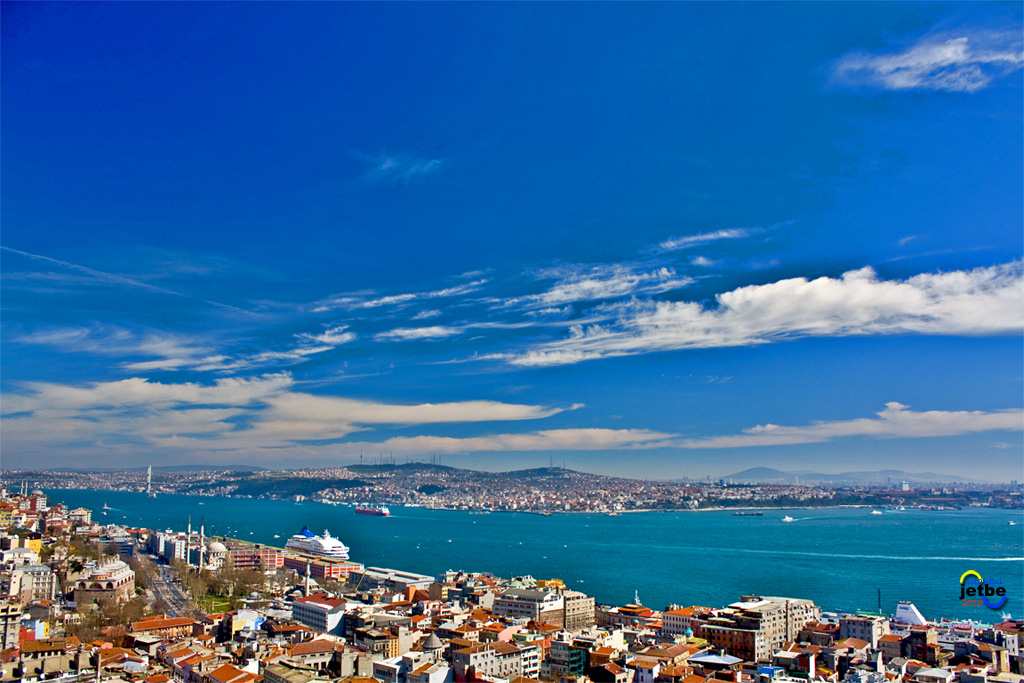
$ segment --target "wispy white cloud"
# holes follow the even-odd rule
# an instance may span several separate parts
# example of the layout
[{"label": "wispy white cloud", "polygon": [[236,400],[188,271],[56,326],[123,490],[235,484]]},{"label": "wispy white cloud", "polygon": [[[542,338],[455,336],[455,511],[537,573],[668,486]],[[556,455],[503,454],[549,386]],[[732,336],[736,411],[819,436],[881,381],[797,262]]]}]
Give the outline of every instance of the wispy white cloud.
[{"label": "wispy white cloud", "polygon": [[194,365],[191,369],[204,372],[211,371],[228,372],[242,370],[270,365],[290,365],[304,361],[310,356],[333,350],[335,345],[306,345],[286,350],[273,350],[243,355],[239,357],[233,357],[224,356]]},{"label": "wispy white cloud", "polygon": [[677,441],[674,445],[684,448],[738,448],[819,443],[847,437],[916,438],[951,436],[991,431],[1024,431],[1024,411],[1017,409],[990,412],[978,411],[936,411],[916,412],[897,402],[890,402],[876,417],[839,421],[818,422],[808,426],[796,427],[765,424],[746,429],[739,435]]},{"label": "wispy white cloud", "polygon": [[721,240],[730,240],[746,238],[763,230],[759,228],[731,228],[685,236],[673,237],[663,241],[657,245],[650,247],[648,251],[654,253],[663,253],[680,250]]},{"label": "wispy white cloud", "polygon": [[1020,30],[1003,32],[987,31],[967,31],[926,36],[907,48],[896,52],[876,53],[861,51],[849,53],[837,60],[832,69],[833,80],[839,83],[858,86],[868,86],[888,90],[934,90],[954,92],[975,92],[989,86],[997,79],[1020,69],[1024,63]]},{"label": "wispy white cloud", "polygon": [[356,334],[347,330],[347,325],[337,325],[325,329],[323,333],[317,334],[301,333],[296,335],[299,339],[317,344],[328,345],[332,347],[348,343],[356,339]]},{"label": "wispy white cloud", "polygon": [[409,328],[400,328],[387,331],[376,334],[374,338],[379,341],[399,341],[422,340],[441,339],[460,334],[464,331],[463,328],[459,328],[444,326],[427,326],[429,327]]},{"label": "wispy white cloud", "polygon": [[677,274],[674,269],[664,267],[647,270],[637,264],[626,264],[577,265],[553,267],[540,272],[538,278],[556,280],[546,291],[536,294],[500,300],[500,306],[504,308],[517,307],[543,307],[549,310],[568,303],[613,299],[639,295],[650,295],[687,287],[693,283],[693,278]]},{"label": "wispy white cloud", "polygon": [[370,180],[383,181],[406,181],[440,171],[446,162],[444,159],[419,157],[408,155],[385,155],[373,160],[373,165],[367,173],[365,177]]},{"label": "wispy white cloud", "polygon": [[147,372],[161,370],[174,370],[186,368],[205,370],[219,367],[224,363],[229,362],[228,356],[222,355],[214,355],[199,358],[191,357],[168,357],[147,361],[127,362],[122,364],[121,368],[128,372]]},{"label": "wispy white cloud", "polygon": [[535,317],[546,316],[550,316],[567,317],[573,313],[573,307],[570,305],[559,307],[551,307],[529,311],[525,312],[529,315]]},{"label": "wispy white cloud", "polygon": [[128,362],[121,364],[123,369],[132,371],[169,370],[225,361],[226,356],[214,354],[211,345],[194,338],[153,330],[132,330],[118,326],[96,324],[89,326],[51,327],[12,337],[16,343],[52,346],[66,353],[79,353],[83,352],[117,356],[156,356],[154,360]]},{"label": "wispy white cloud", "polygon": [[42,329],[14,337],[15,341],[25,344],[51,345],[69,353],[86,352],[109,355],[151,358],[144,360],[126,361],[120,364],[121,369],[130,372],[143,372],[187,369],[202,372],[214,371],[225,372],[269,365],[286,365],[300,362],[313,355],[323,353],[355,340],[358,336],[344,325],[332,325],[317,333],[297,333],[290,348],[272,349],[232,356],[224,352],[215,352],[213,342],[151,330],[137,331],[115,326],[93,325]]},{"label": "wispy white cloud", "polygon": [[695,302],[633,301],[605,306],[616,318],[607,325],[575,326],[568,338],[539,346],[524,353],[498,356],[518,366],[555,365],[655,351],[754,345],[801,337],[902,334],[971,335],[1019,334],[1024,327],[1024,281],[1021,262],[971,270],[918,275],[905,280],[881,280],[870,267],[848,272],[837,278],[794,278],[767,284],[744,287],[718,295],[713,308]]},{"label": "wispy white cloud", "polygon": [[406,294],[392,295],[361,301],[354,301],[351,306],[353,308],[374,308],[378,307],[405,303],[420,298],[419,294]]},{"label": "wispy white cloud", "polygon": [[428,310],[424,310],[417,313],[411,318],[414,320],[422,320],[440,316],[441,315],[441,311],[434,309],[430,309]]},{"label": "wispy white cloud", "polygon": [[212,371],[225,372],[243,370],[270,365],[290,365],[303,362],[310,356],[324,353],[351,342],[357,339],[357,334],[348,330],[348,325],[334,325],[326,327],[321,333],[299,333],[294,335],[295,342],[290,348],[266,350],[233,357],[222,357],[195,364],[192,368],[197,371]]},{"label": "wispy white cloud", "polygon": [[334,296],[319,302],[312,308],[313,312],[322,312],[334,309],[354,310],[359,309],[367,309],[405,304],[418,300],[422,300],[462,296],[477,291],[489,281],[486,279],[479,279],[466,283],[441,289],[415,293],[406,293],[383,296],[372,296],[356,294],[347,294]]}]

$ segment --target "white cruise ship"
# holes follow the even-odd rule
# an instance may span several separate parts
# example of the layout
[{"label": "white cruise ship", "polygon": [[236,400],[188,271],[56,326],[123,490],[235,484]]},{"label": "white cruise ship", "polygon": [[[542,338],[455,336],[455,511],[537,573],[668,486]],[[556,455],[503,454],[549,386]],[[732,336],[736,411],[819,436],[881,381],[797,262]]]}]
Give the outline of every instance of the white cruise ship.
[{"label": "white cruise ship", "polygon": [[293,536],[287,541],[285,548],[306,554],[344,560],[349,559],[349,548],[336,538],[330,536],[329,532],[325,530],[322,537],[315,535],[304,526],[301,532]]}]

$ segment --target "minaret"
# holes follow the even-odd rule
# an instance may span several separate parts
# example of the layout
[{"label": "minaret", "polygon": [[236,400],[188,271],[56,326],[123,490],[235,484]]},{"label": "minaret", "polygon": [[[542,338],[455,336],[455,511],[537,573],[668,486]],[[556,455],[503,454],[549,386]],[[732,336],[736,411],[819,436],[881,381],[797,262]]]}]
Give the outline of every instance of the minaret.
[{"label": "minaret", "polygon": [[205,542],[204,525],[201,524],[200,531],[199,561],[199,570],[200,574],[203,570],[204,566]]},{"label": "minaret", "polygon": [[151,497],[152,495],[151,485],[152,481],[152,467],[151,465],[147,467],[147,496]]},{"label": "minaret", "polygon": [[305,577],[304,582],[304,597],[309,597],[310,583],[311,565],[310,561],[307,560]]}]

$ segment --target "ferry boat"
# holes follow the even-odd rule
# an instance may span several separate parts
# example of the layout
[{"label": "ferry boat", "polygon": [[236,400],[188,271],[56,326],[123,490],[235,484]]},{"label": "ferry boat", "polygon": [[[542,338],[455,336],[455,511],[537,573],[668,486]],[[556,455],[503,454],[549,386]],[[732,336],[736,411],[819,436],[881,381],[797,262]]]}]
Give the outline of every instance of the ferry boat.
[{"label": "ferry boat", "polygon": [[733,513],[733,516],[763,516],[763,511],[738,511]]},{"label": "ferry boat", "polygon": [[349,548],[336,538],[330,536],[329,532],[325,530],[322,536],[316,536],[304,526],[301,532],[291,537],[285,544],[286,549],[316,556],[345,560],[349,559]]},{"label": "ferry boat", "polygon": [[390,510],[385,506],[358,506],[354,509],[356,514],[375,516],[383,516],[385,517],[390,515]]}]

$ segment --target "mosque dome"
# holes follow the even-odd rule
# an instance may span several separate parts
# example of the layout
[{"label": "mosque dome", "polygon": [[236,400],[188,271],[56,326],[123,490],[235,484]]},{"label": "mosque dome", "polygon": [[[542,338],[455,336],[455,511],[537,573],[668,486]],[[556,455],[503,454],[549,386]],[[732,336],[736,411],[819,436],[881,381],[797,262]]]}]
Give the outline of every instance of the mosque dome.
[{"label": "mosque dome", "polygon": [[425,651],[442,649],[444,646],[439,637],[433,632],[431,632],[422,645],[422,649]]}]

